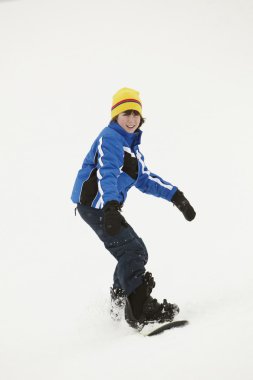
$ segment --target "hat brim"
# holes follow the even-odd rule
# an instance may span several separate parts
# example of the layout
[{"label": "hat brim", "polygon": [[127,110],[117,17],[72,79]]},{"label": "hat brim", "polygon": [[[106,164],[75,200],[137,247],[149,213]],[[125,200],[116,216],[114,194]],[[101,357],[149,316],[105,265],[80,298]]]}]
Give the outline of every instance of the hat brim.
[{"label": "hat brim", "polygon": [[111,111],[111,115],[112,119],[119,115],[121,113],[129,110],[133,110],[138,111],[141,116],[142,116],[142,109],[141,105],[135,102],[130,102],[132,101],[121,104],[116,107]]}]

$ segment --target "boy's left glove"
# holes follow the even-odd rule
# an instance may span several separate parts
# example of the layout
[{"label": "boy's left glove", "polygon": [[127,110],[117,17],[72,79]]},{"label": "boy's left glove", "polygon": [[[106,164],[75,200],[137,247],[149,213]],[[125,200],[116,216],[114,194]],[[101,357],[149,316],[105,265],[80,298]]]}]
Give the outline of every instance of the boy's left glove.
[{"label": "boy's left glove", "polygon": [[195,218],[196,214],[196,213],[193,208],[190,204],[188,200],[185,198],[183,193],[179,190],[177,190],[175,194],[173,196],[171,200],[172,203],[182,212],[184,216],[187,221],[191,221]]},{"label": "boy's left glove", "polygon": [[107,233],[111,236],[113,236],[119,233],[122,225],[127,226],[128,225],[126,221],[120,212],[121,210],[121,205],[116,201],[108,201],[103,208],[104,214],[104,227]]}]

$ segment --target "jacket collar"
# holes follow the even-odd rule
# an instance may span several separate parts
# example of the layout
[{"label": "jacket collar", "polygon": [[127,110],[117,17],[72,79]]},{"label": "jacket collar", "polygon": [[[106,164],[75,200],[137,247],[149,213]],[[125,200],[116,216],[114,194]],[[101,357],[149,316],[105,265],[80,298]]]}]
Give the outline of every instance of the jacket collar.
[{"label": "jacket collar", "polygon": [[108,126],[110,128],[111,128],[123,136],[127,142],[128,142],[129,146],[133,146],[140,145],[141,141],[141,137],[143,132],[139,129],[133,133],[129,133],[124,130],[117,122],[111,121]]}]

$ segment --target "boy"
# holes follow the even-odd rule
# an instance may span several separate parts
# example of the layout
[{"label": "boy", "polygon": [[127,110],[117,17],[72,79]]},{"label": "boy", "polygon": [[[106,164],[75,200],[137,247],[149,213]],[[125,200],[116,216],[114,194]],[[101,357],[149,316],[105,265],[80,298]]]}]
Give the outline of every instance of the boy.
[{"label": "boy", "polygon": [[[142,106],[138,91],[128,88],[121,88],[113,97],[111,112],[111,121],[107,127],[103,129],[92,145],[90,150],[84,160],[82,167],[79,171],[75,182],[71,198],[73,202],[77,204],[77,210],[84,221],[88,223],[102,241],[106,249],[118,260],[113,279],[113,285],[111,289],[112,313],[117,320],[121,311],[125,308],[125,319],[131,327],[138,328],[150,322],[163,322],[172,321],[179,310],[177,305],[168,303],[165,299],[162,304],[150,296],[155,283],[151,273],[145,271],[148,255],[147,250],[143,241],[126,221],[120,212],[126,199],[128,190],[133,186],[145,193],[160,197],[173,203],[183,214],[188,221],[193,220],[196,214],[189,202],[180,190],[157,175],[149,171],[145,164],[143,156],[139,149],[142,132],[140,128],[144,122],[142,114]],[[115,313],[115,305],[118,309]]]}]

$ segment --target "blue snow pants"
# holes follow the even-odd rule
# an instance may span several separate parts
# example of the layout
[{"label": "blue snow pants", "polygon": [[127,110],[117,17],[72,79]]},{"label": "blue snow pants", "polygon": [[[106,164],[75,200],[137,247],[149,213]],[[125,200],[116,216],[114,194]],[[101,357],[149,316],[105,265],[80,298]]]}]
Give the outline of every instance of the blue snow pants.
[{"label": "blue snow pants", "polygon": [[148,254],[144,243],[140,237],[138,236],[130,225],[126,227],[122,226],[120,231],[116,236],[111,236],[107,234],[104,228],[103,211],[86,205],[78,204],[77,209],[81,217],[95,232],[103,243],[105,247],[114,257],[117,261],[117,263],[113,278],[113,287],[123,289],[126,293],[128,295],[134,291],[143,281],[142,276],[145,272],[145,266],[148,260]]}]

